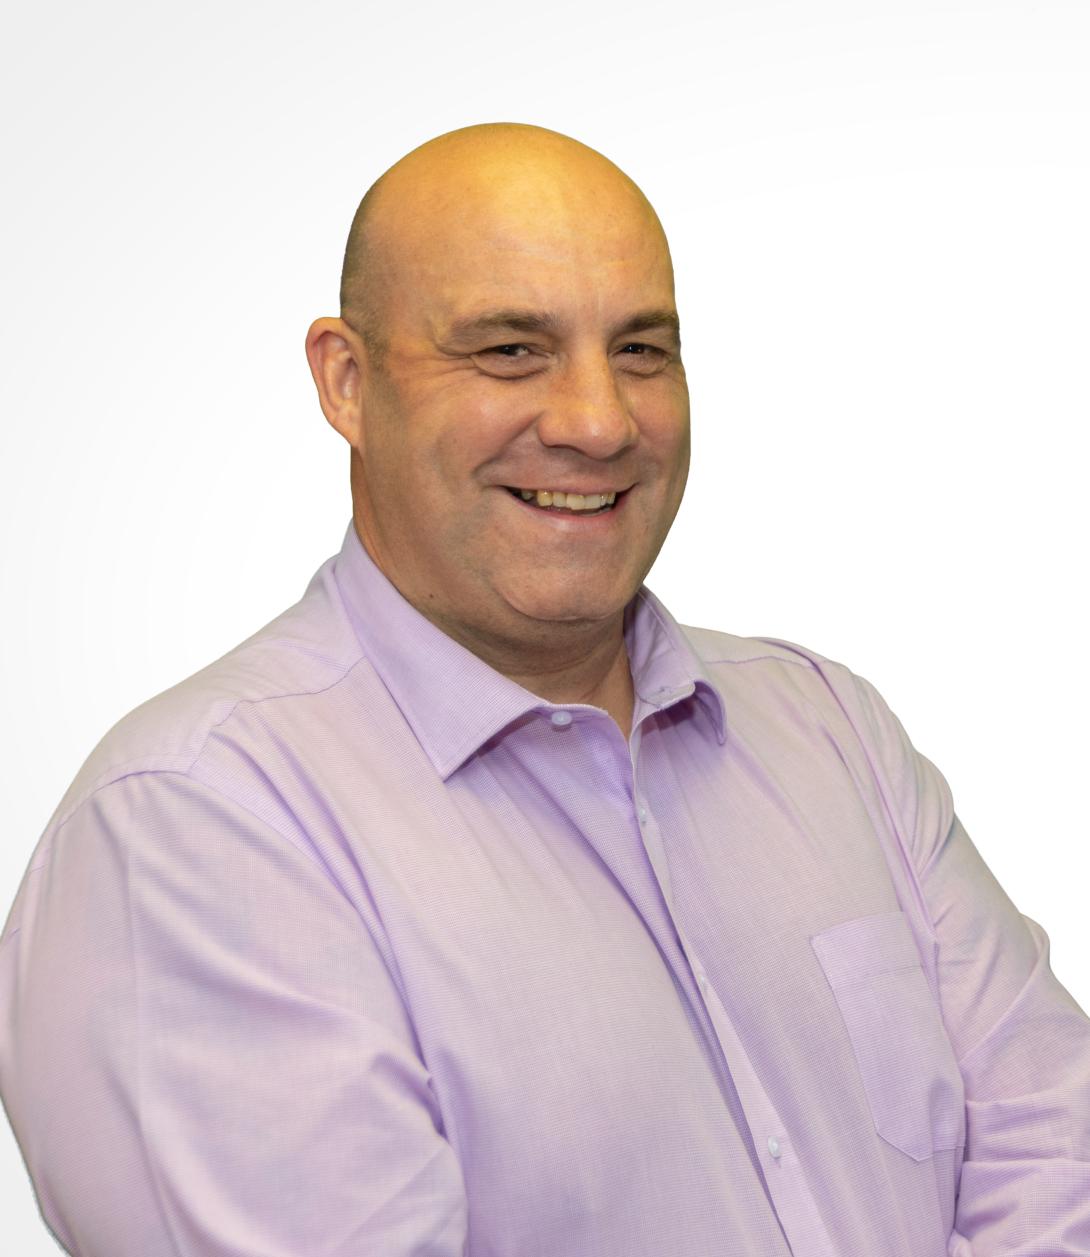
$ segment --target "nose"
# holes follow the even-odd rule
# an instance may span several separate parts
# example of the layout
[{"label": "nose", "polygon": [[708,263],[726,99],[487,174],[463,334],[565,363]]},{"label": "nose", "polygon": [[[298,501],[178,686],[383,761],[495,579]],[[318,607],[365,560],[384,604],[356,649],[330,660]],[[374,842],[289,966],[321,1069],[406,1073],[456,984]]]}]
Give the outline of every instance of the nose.
[{"label": "nose", "polygon": [[636,442],[640,431],[606,353],[589,352],[578,357],[573,356],[563,370],[556,372],[546,407],[539,417],[536,425],[539,438],[543,445],[572,448],[591,458],[603,460],[613,457]]}]

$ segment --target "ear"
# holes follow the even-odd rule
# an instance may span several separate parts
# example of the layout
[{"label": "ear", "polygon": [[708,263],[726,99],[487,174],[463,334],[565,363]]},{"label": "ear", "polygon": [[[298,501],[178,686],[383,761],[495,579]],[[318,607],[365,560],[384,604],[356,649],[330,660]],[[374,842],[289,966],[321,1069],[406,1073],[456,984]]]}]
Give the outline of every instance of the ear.
[{"label": "ear", "polygon": [[361,375],[365,363],[366,351],[360,339],[351,327],[340,318],[323,317],[314,321],[308,330],[305,345],[308,362],[318,393],[321,407],[329,423],[355,449],[360,450],[363,430]]}]

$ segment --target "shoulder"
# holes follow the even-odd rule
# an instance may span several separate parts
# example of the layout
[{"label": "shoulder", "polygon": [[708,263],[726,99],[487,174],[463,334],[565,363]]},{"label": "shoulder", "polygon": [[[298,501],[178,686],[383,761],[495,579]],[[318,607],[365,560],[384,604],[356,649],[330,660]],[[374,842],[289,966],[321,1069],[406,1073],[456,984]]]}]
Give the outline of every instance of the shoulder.
[{"label": "shoulder", "polygon": [[823,692],[831,699],[844,694],[853,694],[858,687],[873,688],[846,665],[812,648],[786,639],[764,636],[740,636],[716,630],[679,624],[680,630],[700,660],[717,680],[733,684],[776,684],[814,689],[815,693]]},{"label": "shoulder", "polygon": [[903,819],[902,835],[921,857],[927,857],[953,821],[953,802],[948,783],[934,764],[914,746],[902,723],[873,683],[844,664],[810,647],[781,638],[742,636],[679,625],[719,690],[727,710],[728,724],[732,703],[773,727],[787,718],[794,728],[802,720],[840,748],[858,768],[859,776],[874,779],[891,810]]},{"label": "shoulder", "polygon": [[325,695],[331,695],[362,659],[359,644],[339,603],[334,584],[319,581],[320,572],[299,601],[219,658],[128,712],[104,734],[82,765],[54,813],[50,826],[60,825],[92,795],[116,781],[138,773],[190,773],[214,734],[230,730],[233,723],[248,721],[273,728],[278,721],[291,720],[288,708]]},{"label": "shoulder", "polygon": [[808,646],[787,639],[770,637],[743,637],[707,629],[678,625],[722,695],[727,708],[733,703],[759,713],[769,721],[776,721],[789,713],[794,721],[804,718],[812,726],[820,726],[834,734],[848,733],[864,747],[869,758],[904,769],[904,759],[913,752],[904,729],[875,686],[844,663]]}]

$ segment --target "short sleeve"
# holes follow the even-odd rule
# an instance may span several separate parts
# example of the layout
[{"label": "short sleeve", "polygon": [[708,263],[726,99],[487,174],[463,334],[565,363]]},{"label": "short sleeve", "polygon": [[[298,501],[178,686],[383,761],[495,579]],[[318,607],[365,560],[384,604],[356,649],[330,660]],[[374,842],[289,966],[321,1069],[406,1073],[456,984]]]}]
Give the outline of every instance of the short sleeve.
[{"label": "short sleeve", "polygon": [[45,1218],[69,1252],[94,1257],[356,1257],[364,1255],[455,1257],[464,1251],[467,1213],[463,1180],[395,982],[361,917],[319,864],[237,804],[181,773],[155,772],[124,777],[93,794],[56,833],[19,905],[20,920],[0,955],[0,1087]]}]

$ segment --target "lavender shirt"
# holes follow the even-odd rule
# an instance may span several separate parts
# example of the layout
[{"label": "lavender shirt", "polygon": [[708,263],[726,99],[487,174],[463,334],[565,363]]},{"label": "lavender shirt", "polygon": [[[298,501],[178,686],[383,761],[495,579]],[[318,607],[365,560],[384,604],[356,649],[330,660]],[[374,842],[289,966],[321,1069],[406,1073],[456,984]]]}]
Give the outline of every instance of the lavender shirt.
[{"label": "lavender shirt", "polygon": [[630,605],[624,626],[637,695],[630,746],[601,709],[545,702],[489,668],[420,616],[373,566],[350,524],[341,551],[319,569],[299,602],[223,658],[124,717],[93,751],[45,829],[0,942],[0,1089],[48,1224],[70,1252],[96,1257],[740,1257],[919,1257],[1090,1254],[1090,1023],[1049,970],[1045,933],[1017,912],[983,864],[954,814],[948,785],[864,679],[799,645],[679,627],[645,588]]}]

